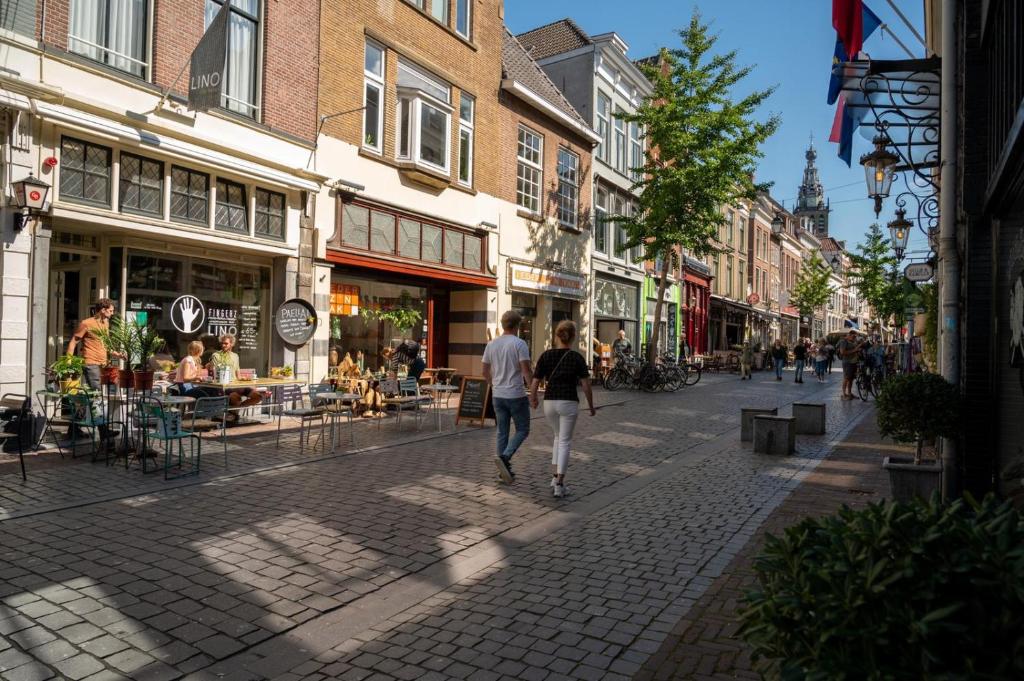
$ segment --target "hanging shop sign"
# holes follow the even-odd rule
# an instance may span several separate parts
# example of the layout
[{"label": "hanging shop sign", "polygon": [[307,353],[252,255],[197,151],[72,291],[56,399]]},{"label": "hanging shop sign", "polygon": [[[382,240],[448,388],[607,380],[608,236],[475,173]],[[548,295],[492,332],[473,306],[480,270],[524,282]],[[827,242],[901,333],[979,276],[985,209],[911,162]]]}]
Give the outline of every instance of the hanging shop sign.
[{"label": "hanging shop sign", "polygon": [[757,305],[760,301],[760,297],[757,292],[753,292],[746,297],[746,302],[751,305]]},{"label": "hanging shop sign", "polygon": [[307,301],[296,298],[283,302],[275,314],[274,324],[278,334],[285,343],[298,346],[303,345],[311,339],[317,327],[317,315],[315,310]]},{"label": "hanging shop sign", "polygon": [[508,282],[511,290],[546,293],[576,300],[585,300],[587,296],[587,280],[585,276],[580,274],[541,268],[528,265],[510,262]]},{"label": "hanging shop sign", "polygon": [[925,262],[923,263],[912,263],[907,265],[904,271],[905,278],[912,282],[923,282],[932,279],[934,273],[934,269],[930,263]]}]

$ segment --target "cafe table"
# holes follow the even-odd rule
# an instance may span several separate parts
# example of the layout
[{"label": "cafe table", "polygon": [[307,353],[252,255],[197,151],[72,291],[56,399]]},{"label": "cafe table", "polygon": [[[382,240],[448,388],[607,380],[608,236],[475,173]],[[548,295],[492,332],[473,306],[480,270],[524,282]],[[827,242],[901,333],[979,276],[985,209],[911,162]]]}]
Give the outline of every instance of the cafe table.
[{"label": "cafe table", "polygon": [[[348,415],[350,435],[350,439],[354,444],[354,423],[352,403],[362,398],[358,393],[336,392],[325,392],[317,394],[317,400],[331,402],[338,406],[344,405],[348,402]],[[332,453],[336,450],[338,443],[340,428],[336,428],[336,420],[341,414],[340,410],[329,410],[331,421],[331,449]]]},{"label": "cafe table", "polygon": [[457,369],[449,367],[435,367],[433,368],[428,368],[425,372],[430,372],[435,378],[435,383],[449,384],[452,377],[457,371]]},{"label": "cafe table", "polygon": [[[275,397],[269,402],[262,402],[247,408],[257,409],[263,407],[271,406],[277,402],[278,388],[285,386],[294,385],[305,386],[305,381],[292,378],[268,378],[240,379],[225,383],[213,381],[201,381],[196,383],[197,386],[219,390],[223,394],[227,394],[233,391],[248,389],[252,390],[259,389],[268,389],[272,391]],[[238,424],[246,425],[239,419]],[[258,421],[252,421],[247,423],[258,423]]]},{"label": "cafe table", "polygon": [[434,411],[437,430],[441,431],[441,405],[440,398],[442,394],[445,396],[444,403],[446,409],[452,394],[459,391],[459,387],[448,384],[436,384],[421,385],[420,390],[431,394],[431,409]]}]

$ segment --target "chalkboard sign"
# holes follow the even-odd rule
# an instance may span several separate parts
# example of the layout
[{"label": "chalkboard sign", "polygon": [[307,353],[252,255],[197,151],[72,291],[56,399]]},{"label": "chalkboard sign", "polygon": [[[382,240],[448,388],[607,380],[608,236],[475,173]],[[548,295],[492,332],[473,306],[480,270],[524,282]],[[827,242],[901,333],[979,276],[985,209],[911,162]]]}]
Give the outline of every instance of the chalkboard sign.
[{"label": "chalkboard sign", "polygon": [[460,397],[457,412],[456,424],[463,420],[483,426],[487,419],[496,419],[490,393],[490,385],[485,378],[474,376],[462,377]]},{"label": "chalkboard sign", "polygon": [[317,315],[312,305],[301,299],[295,298],[282,303],[275,315],[275,327],[278,334],[285,343],[298,346],[306,343],[312,338],[317,326]]}]

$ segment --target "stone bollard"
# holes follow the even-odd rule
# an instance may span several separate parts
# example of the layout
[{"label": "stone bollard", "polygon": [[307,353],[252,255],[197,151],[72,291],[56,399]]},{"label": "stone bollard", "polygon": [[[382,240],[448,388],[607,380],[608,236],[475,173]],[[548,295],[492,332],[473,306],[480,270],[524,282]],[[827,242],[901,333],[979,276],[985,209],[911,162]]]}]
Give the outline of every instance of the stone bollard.
[{"label": "stone bollard", "polygon": [[778,411],[777,408],[741,408],[741,442],[753,441],[753,418],[758,415],[777,415]]},{"label": "stone bollard", "polygon": [[826,430],[826,405],[823,403],[794,403],[792,407],[792,412],[796,422],[796,433],[818,435],[825,434]]},{"label": "stone bollard", "polygon": [[754,417],[754,452],[776,455],[792,455],[795,450],[795,419],[791,417],[758,415]]}]

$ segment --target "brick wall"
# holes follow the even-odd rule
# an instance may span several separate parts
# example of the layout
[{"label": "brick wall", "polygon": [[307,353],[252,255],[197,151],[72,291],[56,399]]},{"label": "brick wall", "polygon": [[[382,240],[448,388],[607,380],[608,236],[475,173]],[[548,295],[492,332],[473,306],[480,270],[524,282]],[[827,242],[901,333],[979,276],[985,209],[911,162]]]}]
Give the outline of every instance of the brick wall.
[{"label": "brick wall", "polygon": [[41,25],[43,18],[43,7],[45,7],[45,20],[44,35],[46,44],[63,49],[67,49],[67,37],[69,21],[69,0],[49,0],[48,2],[37,5],[37,25]]},{"label": "brick wall", "polygon": [[324,9],[321,19],[320,41],[322,70],[319,75],[319,115],[350,112],[327,121],[323,133],[355,145],[361,144],[363,117],[358,109],[363,106],[364,50],[367,37],[371,37],[386,48],[383,152],[379,157],[368,153],[369,157],[391,164],[395,163],[396,78],[399,55],[451,84],[452,101],[454,108],[450,145],[451,155],[450,183],[454,186],[457,176],[458,106],[461,91],[476,97],[473,189],[493,194],[499,183],[498,145],[488,143],[499,138],[499,119],[496,93],[501,77],[500,57],[504,29],[502,16],[503,0],[474,0],[471,41],[467,42],[423,12],[403,0],[377,0]]}]

